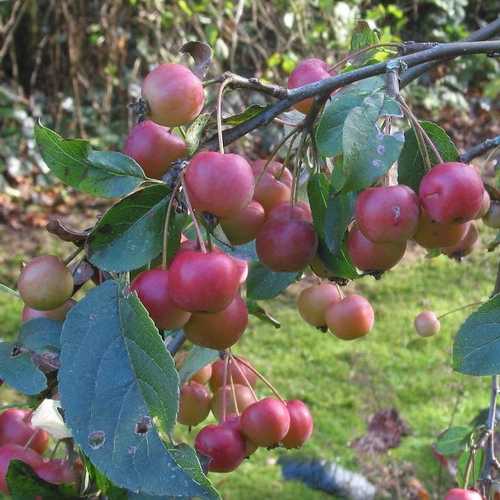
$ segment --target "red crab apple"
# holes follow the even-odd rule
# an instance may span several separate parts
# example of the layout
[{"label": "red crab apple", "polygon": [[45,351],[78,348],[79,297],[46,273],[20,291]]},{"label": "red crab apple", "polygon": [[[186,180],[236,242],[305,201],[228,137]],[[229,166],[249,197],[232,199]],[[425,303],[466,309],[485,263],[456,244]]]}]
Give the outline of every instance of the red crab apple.
[{"label": "red crab apple", "polygon": [[372,307],[368,300],[362,296],[353,294],[346,297],[339,302],[332,304],[326,311],[325,315],[328,328],[339,338],[345,340],[352,340],[364,336],[370,332],[374,324],[374,312]]},{"label": "red crab apple", "polygon": [[202,151],[194,156],[189,163],[185,172],[185,182],[193,208],[198,211],[207,212],[222,218],[232,216],[246,207],[250,202],[254,193],[254,178],[250,164],[242,156],[234,154],[224,154],[216,152]]},{"label": "red crab apple", "polygon": [[[327,78],[335,74],[334,72],[330,73],[326,62],[316,58],[310,58],[302,61],[297,65],[290,75],[288,81],[288,88],[292,89]],[[299,111],[305,114],[309,111],[313,103],[313,98],[307,98],[295,104],[295,108]]]},{"label": "red crab apple", "polygon": [[[192,381],[197,382],[200,384],[205,384],[211,379],[212,375],[212,364],[207,364],[192,375],[190,379]],[[175,360],[176,366],[178,369],[182,367],[189,353],[188,351],[183,351],[177,353],[174,358]]]},{"label": "red crab apple", "polygon": [[420,210],[418,197],[409,187],[402,185],[369,188],[361,192],[356,201],[355,216],[358,227],[365,237],[376,243],[401,243],[411,238],[417,230]]},{"label": "red crab apple", "polygon": [[460,224],[448,223],[442,223],[434,222],[426,213],[422,210],[417,231],[413,238],[418,244],[427,249],[441,248],[455,245],[464,237],[469,227],[469,223]]},{"label": "red crab apple", "polygon": [[9,465],[12,460],[19,460],[25,463],[34,469],[43,464],[43,458],[38,453],[30,448],[25,448],[20,445],[11,443],[0,446],[0,491],[8,495],[9,491],[6,480],[6,476],[8,471]]},{"label": "red crab apple", "polygon": [[198,77],[192,73],[190,69],[180,64],[167,64],[160,64],[146,76],[142,86],[142,95],[148,104],[152,120],[161,125],[172,127],[183,125],[190,122],[200,114],[204,104],[204,92],[202,83]]},{"label": "red crab apple", "polygon": [[179,410],[177,419],[180,424],[191,426],[197,425],[206,419],[210,411],[212,397],[206,387],[196,382],[191,381],[183,385],[180,391],[179,404]]},{"label": "red crab apple", "polygon": [[267,447],[277,445],[287,434],[290,428],[290,414],[286,406],[280,400],[268,397],[254,403],[246,408],[241,417],[241,427],[242,431],[246,437],[258,446]]},{"label": "red crab apple", "polygon": [[422,206],[428,214],[431,219],[439,223],[462,223],[474,219],[482,207],[484,186],[480,176],[474,168],[466,164],[455,162],[437,164],[423,177],[419,189],[419,196]]},{"label": "red crab apple", "polygon": [[72,296],[74,285],[74,281],[71,273],[62,260],[55,256],[49,255],[37,257],[30,261],[22,270],[17,283],[19,293],[23,301],[30,307],[42,311],[55,309],[63,305]]},{"label": "red crab apple", "polygon": [[246,444],[242,435],[236,430],[224,425],[216,425],[212,424],[203,428],[198,434],[195,439],[195,448],[197,452],[209,459],[208,464],[208,470],[214,472],[229,472],[235,470],[242,462],[246,456]]},{"label": "red crab apple", "polygon": [[54,459],[45,461],[40,465],[34,468],[35,473],[42,479],[47,482],[58,485],[63,484],[68,484],[76,482],[78,478],[78,474],[74,467],[67,460],[57,459]]},{"label": "red crab apple", "polygon": [[[250,365],[249,361],[244,358],[240,357],[243,362],[240,361],[234,357],[228,365],[228,371],[227,380],[229,381],[232,376],[233,383],[244,385],[249,384],[253,387],[255,387],[257,380],[257,375],[246,365]],[[224,372],[225,360],[219,359],[212,364],[212,376],[209,382],[210,387],[214,392],[224,384]]]},{"label": "red crab apple", "polygon": [[287,219],[271,219],[266,222],[259,232],[256,239],[256,249],[260,260],[273,271],[282,272],[292,272],[299,271],[311,263],[316,254],[318,243],[318,239],[313,226],[310,222],[294,218]]},{"label": "red crab apple", "polygon": [[253,454],[257,450],[258,446],[254,443],[247,439],[242,432],[241,427],[241,419],[239,415],[233,414],[226,418],[226,419],[221,425],[235,430],[241,434],[245,441],[246,445],[246,458]]},{"label": "red crab apple", "polygon": [[282,440],[282,443],[285,448],[299,448],[309,439],[313,431],[313,419],[308,407],[301,400],[290,400],[292,401],[287,401],[286,406],[290,415],[290,427],[288,432]]},{"label": "red crab apple", "polygon": [[25,306],[22,311],[22,315],[21,319],[24,322],[37,318],[45,318],[53,320],[63,321],[65,318],[69,309],[75,305],[76,301],[72,299],[68,299],[59,307],[51,310],[41,311]]},{"label": "red crab apple", "polygon": [[500,202],[493,200],[486,214],[483,218],[483,222],[488,226],[496,229],[500,229]]},{"label": "red crab apple", "polygon": [[433,311],[423,311],[415,317],[414,323],[415,329],[418,334],[423,337],[429,337],[434,335],[439,332],[440,328],[440,322],[436,315]]},{"label": "red crab apple", "polygon": [[185,142],[179,137],[174,134],[166,127],[157,124],[150,120],[145,120],[132,128],[128,135],[124,145],[123,152],[134,159],[142,168],[148,177],[159,179],[163,176],[172,162],[186,155],[187,149]]},{"label": "red crab apple", "polygon": [[299,201],[292,205],[290,202],[284,202],[277,205],[267,214],[267,220],[287,220],[292,219],[303,220],[311,223],[313,222],[312,213],[309,204],[303,201]]},{"label": "red crab apple", "polygon": [[355,266],[364,271],[384,271],[389,269],[396,265],[404,255],[406,248],[406,241],[395,243],[375,243],[364,236],[356,225],[351,228],[348,234],[347,243],[348,252]]},{"label": "red crab apple", "polygon": [[171,299],[177,307],[190,312],[218,312],[228,307],[234,299],[239,288],[242,276],[242,268],[234,259],[220,251],[203,252],[190,250],[184,250],[177,253],[172,262],[169,271],[169,283],[175,293]]},{"label": "red crab apple", "polygon": [[173,303],[169,271],[157,268],[141,272],[133,281],[130,287],[131,291],[135,291],[158,328],[168,330],[181,328],[186,324],[190,317],[190,313],[180,309]]},{"label": "red crab apple", "polygon": [[342,297],[337,286],[329,283],[322,283],[304,289],[300,294],[297,300],[297,308],[302,318],[308,323],[316,327],[322,327],[326,326],[325,315],[326,309],[332,304],[340,301]]},{"label": "red crab apple", "polygon": [[239,296],[235,296],[232,302],[224,310],[214,313],[193,313],[190,319],[183,328],[187,339],[193,343],[201,346],[219,350],[223,350],[229,348],[237,342],[243,334],[248,324],[248,311],[245,301]]},{"label": "red crab apple", "polygon": [[48,445],[48,434],[44,430],[36,428],[31,425],[31,411],[29,410],[14,408],[9,408],[0,414],[0,446],[8,444],[16,444],[21,446],[25,446],[29,443],[28,447],[41,454],[44,453]]},{"label": "red crab apple", "polygon": [[234,401],[232,388],[228,380],[228,385],[222,386],[215,391],[211,406],[212,411],[214,415],[218,420],[222,420],[224,404],[224,397],[225,399],[225,415],[228,416],[237,413],[237,411],[242,412],[249,406],[255,402],[252,391],[247,386],[233,383],[237,405],[237,409]]},{"label": "red crab apple", "polygon": [[255,178],[255,184],[254,199],[260,203],[266,212],[268,212],[281,203],[290,201],[291,195],[291,189],[293,178],[288,168],[278,161],[272,161],[266,166],[267,160],[260,159],[252,162],[252,168]]},{"label": "red crab apple", "polygon": [[265,222],[266,215],[264,209],[260,203],[254,200],[249,203],[249,205],[232,216],[220,220],[220,224],[226,236],[233,245],[239,245],[247,243],[254,240],[259,230]]},{"label": "red crab apple", "polygon": [[455,245],[448,247],[442,248],[442,252],[447,255],[451,257],[456,259],[460,259],[470,254],[478,242],[479,238],[479,233],[474,223],[470,222],[468,229],[466,233],[462,239]]},{"label": "red crab apple", "polygon": [[443,500],[482,500],[483,497],[476,491],[459,488],[451,488],[446,494]]}]

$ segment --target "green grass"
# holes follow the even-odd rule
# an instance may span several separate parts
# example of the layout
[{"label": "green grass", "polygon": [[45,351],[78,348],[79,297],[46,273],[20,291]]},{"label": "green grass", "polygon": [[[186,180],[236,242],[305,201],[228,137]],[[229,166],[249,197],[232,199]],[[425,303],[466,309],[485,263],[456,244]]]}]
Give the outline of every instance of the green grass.
[{"label": "green grass", "polygon": [[[358,291],[370,298],[376,313],[376,327],[365,339],[348,343],[316,330],[302,322],[293,306],[294,298],[286,296],[269,304],[269,309],[283,324],[279,330],[254,320],[235,352],[245,355],[288,398],[300,398],[308,403],[316,419],[314,436],[299,454],[334,460],[347,467],[362,470],[368,459],[360,458],[348,443],[365,432],[367,417],[379,409],[396,407],[411,429],[411,435],[402,440],[400,447],[370,461],[371,465],[412,463],[416,476],[433,494],[437,495],[438,466],[431,454],[431,445],[437,434],[448,426],[456,404],[455,424],[466,423],[481,409],[487,405],[489,381],[460,375],[452,371],[450,359],[452,339],[459,326],[470,310],[461,311],[443,318],[441,331],[435,338],[421,339],[412,330],[413,317],[424,308],[430,308],[441,314],[456,307],[486,298],[491,291],[495,277],[496,255],[481,250],[459,265],[443,257],[404,263],[378,281],[368,278],[356,284]],[[297,483],[282,481],[279,467],[274,462],[283,451],[260,450],[235,473],[224,475],[215,474],[211,477],[226,499],[317,499],[327,497]],[[8,295],[0,294],[1,337],[11,337],[18,327],[20,306],[16,299]],[[0,403],[10,399],[13,395],[0,388]],[[259,394],[266,395],[265,387],[259,385]]]}]

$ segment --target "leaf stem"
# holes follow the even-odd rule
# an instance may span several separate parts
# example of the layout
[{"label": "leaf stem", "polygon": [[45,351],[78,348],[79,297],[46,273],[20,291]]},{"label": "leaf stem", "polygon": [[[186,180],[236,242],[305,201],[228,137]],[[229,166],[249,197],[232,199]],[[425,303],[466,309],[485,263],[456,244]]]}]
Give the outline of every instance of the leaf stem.
[{"label": "leaf stem", "polygon": [[167,270],[167,250],[168,246],[169,226],[170,219],[174,201],[176,194],[180,187],[182,183],[182,176],[180,176],[176,183],[173,190],[172,190],[170,199],[168,204],[165,218],[163,231],[162,260],[162,269]]},{"label": "leaf stem", "polygon": [[19,293],[15,290],[1,283],[0,284],[0,292],[3,292],[11,295],[14,296],[19,299],[21,298]]},{"label": "leaf stem", "polygon": [[437,317],[438,321],[439,320],[447,316],[456,312],[458,312],[467,308],[475,306],[484,304],[485,301],[476,301],[459,307],[446,312]]},{"label": "leaf stem", "polygon": [[205,245],[200,227],[197,220],[196,215],[190,201],[188,191],[186,188],[183,172],[181,175],[181,184],[183,191],[187,207],[194,225],[197,237],[198,242],[203,253],[208,253]]},{"label": "leaf stem", "polygon": [[229,357],[226,352],[226,355],[224,360],[223,383],[222,388],[223,386],[222,397],[222,404],[221,423],[225,422],[226,418],[226,402],[227,398],[226,395],[227,391],[226,389],[227,385],[228,371],[229,361]]},{"label": "leaf stem", "polygon": [[[240,415],[239,407],[238,404],[236,396],[235,388],[233,379],[232,370],[230,369],[229,373],[230,379],[230,383],[232,395],[233,400],[235,409],[238,416]],[[230,364],[233,360],[234,359],[230,356],[229,360]]]},{"label": "leaf stem", "polygon": [[217,99],[217,128],[219,147],[219,152],[224,155],[224,145],[222,129],[222,108],[223,94],[225,89],[227,85],[231,83],[232,80],[230,78],[226,78],[220,85]]},{"label": "leaf stem", "polygon": [[231,358],[233,359],[234,365],[243,379],[246,385],[250,391],[255,401],[258,401],[258,398],[252,386],[249,381],[244,372],[240,367],[239,365],[239,361],[234,358],[234,355],[231,354]]},{"label": "leaf stem", "polygon": [[72,262],[83,250],[83,247],[78,247],[67,257],[63,260],[63,261],[66,266]]}]

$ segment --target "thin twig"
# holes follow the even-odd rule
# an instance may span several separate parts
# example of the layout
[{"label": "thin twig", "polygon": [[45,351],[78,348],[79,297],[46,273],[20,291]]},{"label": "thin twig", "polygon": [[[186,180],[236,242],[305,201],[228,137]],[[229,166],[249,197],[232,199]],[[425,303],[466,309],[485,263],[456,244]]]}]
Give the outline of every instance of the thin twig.
[{"label": "thin twig", "polygon": [[200,227],[196,218],[196,215],[191,204],[188,192],[185,185],[184,176],[181,172],[181,185],[183,190],[184,196],[188,210],[191,216],[195,230],[197,236],[198,242],[203,253],[207,253],[206,247],[204,241]]},{"label": "thin twig", "polygon": [[224,145],[222,131],[222,106],[223,96],[224,90],[231,80],[227,79],[221,83],[218,94],[217,103],[217,130],[219,146],[219,151],[222,155],[224,152]]},{"label": "thin twig", "polygon": [[162,269],[167,269],[167,252],[169,229],[169,225],[173,203],[175,199],[176,194],[180,187],[182,183],[182,176],[179,176],[179,178],[171,193],[171,196],[168,204],[164,223],[163,236],[163,243],[162,247],[163,251],[162,256]]},{"label": "thin twig", "polygon": [[500,146],[500,135],[493,138],[487,139],[479,144],[472,147],[464,152],[460,157],[460,161],[466,163],[477,157],[482,155],[488,151]]}]

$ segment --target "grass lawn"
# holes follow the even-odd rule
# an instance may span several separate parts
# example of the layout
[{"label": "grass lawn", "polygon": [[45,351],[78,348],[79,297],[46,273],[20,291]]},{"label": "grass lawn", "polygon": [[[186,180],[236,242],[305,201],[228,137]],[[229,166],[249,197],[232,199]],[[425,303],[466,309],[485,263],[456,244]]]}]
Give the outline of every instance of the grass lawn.
[{"label": "grass lawn", "polygon": [[[410,463],[416,476],[437,499],[438,464],[431,454],[431,444],[438,433],[449,425],[455,407],[454,424],[466,423],[488,404],[489,380],[463,376],[452,371],[450,364],[452,339],[458,327],[471,310],[461,311],[443,318],[441,331],[435,338],[421,339],[412,330],[413,317],[424,308],[431,308],[440,314],[459,306],[487,298],[493,286],[497,256],[482,249],[460,264],[443,257],[432,259],[419,258],[402,264],[379,281],[368,278],[356,284],[358,291],[370,298],[376,313],[376,325],[372,333],[365,339],[349,343],[340,341],[305,324],[293,307],[294,299],[290,294],[269,304],[269,310],[282,322],[282,328],[277,330],[270,326],[254,321],[235,351],[245,356],[289,399],[300,398],[309,404],[315,418],[315,433],[300,455],[335,460],[346,467],[368,472],[368,463],[372,472],[382,470],[384,465]],[[283,451],[260,450],[236,472],[228,475],[214,474],[212,479],[226,499],[319,499],[327,496],[294,482],[284,482],[275,460]],[[375,460],[362,458],[349,446],[349,442],[366,431],[366,418],[380,408],[396,407],[410,428],[411,434],[403,439],[400,447]],[[17,330],[20,306],[15,298],[0,293],[1,337],[9,337]],[[3,387],[0,391],[0,403],[4,404],[12,398],[12,393]],[[259,386],[260,395],[268,394],[263,386]]]}]

